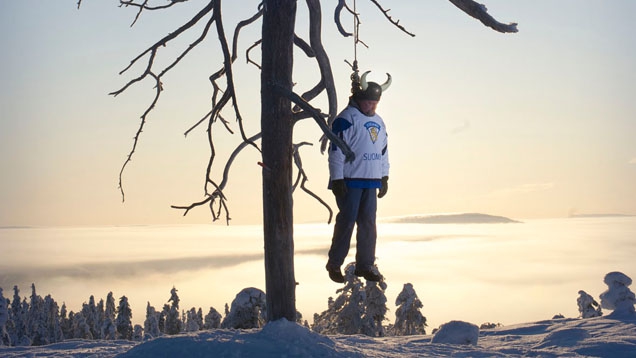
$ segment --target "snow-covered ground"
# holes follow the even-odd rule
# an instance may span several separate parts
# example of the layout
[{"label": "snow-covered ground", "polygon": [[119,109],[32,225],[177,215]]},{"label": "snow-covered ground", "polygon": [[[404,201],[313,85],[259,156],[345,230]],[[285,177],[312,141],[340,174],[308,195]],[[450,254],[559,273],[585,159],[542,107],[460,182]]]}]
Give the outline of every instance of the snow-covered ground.
[{"label": "snow-covered ground", "polygon": [[[544,357],[567,356],[610,357],[636,357],[636,316],[614,317],[610,316],[585,319],[559,319],[481,330],[477,345],[463,344],[431,343],[433,335],[374,338],[360,335],[346,336],[321,336],[302,326],[284,320],[271,322],[260,330],[216,330],[158,338],[142,343],[123,341],[92,341],[74,340],[41,347],[0,347],[0,356],[9,358],[16,357],[189,357],[431,357],[450,356],[473,357],[494,357],[537,356]],[[462,332],[457,331],[454,338],[461,338]]]}]

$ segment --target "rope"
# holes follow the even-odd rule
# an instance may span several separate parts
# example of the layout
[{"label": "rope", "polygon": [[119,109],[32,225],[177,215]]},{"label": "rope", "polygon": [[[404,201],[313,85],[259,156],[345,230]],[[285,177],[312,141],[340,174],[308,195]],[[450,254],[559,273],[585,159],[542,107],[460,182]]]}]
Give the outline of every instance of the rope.
[{"label": "rope", "polygon": [[353,45],[354,59],[352,68],[353,72],[351,75],[351,79],[352,83],[351,93],[354,94],[360,86],[360,79],[358,73],[357,49],[357,45],[359,41],[359,22],[357,12],[356,4],[356,0],[353,0],[353,13],[354,11],[353,18]]}]

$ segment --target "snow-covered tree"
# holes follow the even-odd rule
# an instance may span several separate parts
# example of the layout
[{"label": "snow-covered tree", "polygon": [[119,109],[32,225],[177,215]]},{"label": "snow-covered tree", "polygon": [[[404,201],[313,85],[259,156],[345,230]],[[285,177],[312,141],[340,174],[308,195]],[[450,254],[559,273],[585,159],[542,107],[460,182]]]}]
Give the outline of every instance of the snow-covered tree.
[{"label": "snow-covered tree", "polygon": [[167,304],[164,304],[162,311],[158,312],[159,316],[158,315],[159,320],[158,324],[160,332],[163,333],[165,332],[165,324],[167,312],[169,312],[170,308],[171,307]]},{"label": "snow-covered tree", "polygon": [[245,288],[238,293],[232,302],[230,310],[227,313],[221,325],[222,328],[247,329],[252,328],[261,328],[266,323],[266,295],[262,290],[253,287],[249,288]]},{"label": "snow-covered tree", "polygon": [[209,313],[205,316],[204,320],[204,324],[203,328],[208,330],[211,329],[215,329],[220,327],[221,321],[221,315],[217,310],[212,307],[210,307]]},{"label": "snow-covered tree", "polygon": [[177,293],[177,290],[174,286],[171,290],[171,296],[168,302],[172,302],[169,306],[167,303],[164,307],[163,315],[165,316],[164,333],[170,335],[177,334],[181,332],[183,323],[180,318],[179,303],[180,300]]},{"label": "snow-covered tree", "polygon": [[8,331],[12,344],[18,346],[30,346],[31,342],[28,336],[27,329],[27,322],[28,302],[22,300],[19,294],[19,289],[17,285],[14,288],[14,292],[13,299],[11,303],[10,316],[9,318],[13,325],[9,327]]},{"label": "snow-covered tree", "polygon": [[139,342],[143,340],[144,335],[144,331],[141,325],[137,324],[133,326],[133,334],[132,339],[135,341]]},{"label": "snow-covered tree", "polygon": [[202,326],[203,325],[199,325],[196,308],[192,307],[186,314],[185,325],[185,331],[188,332],[195,332],[200,330]]},{"label": "snow-covered tree", "polygon": [[382,337],[386,335],[383,323],[386,319],[387,308],[386,304],[387,300],[385,293],[387,286],[385,281],[377,282],[367,281],[366,288],[365,286],[366,299],[364,303],[365,311],[362,320],[362,333],[368,336],[377,337]]},{"label": "snow-covered tree", "polygon": [[325,334],[356,334],[361,333],[362,327],[362,320],[365,310],[366,293],[360,279],[354,274],[355,268],[355,263],[351,263],[346,266],[344,271],[345,279],[345,283],[344,287],[337,290],[336,293],[340,293],[338,297],[334,300],[330,299],[327,310],[321,313],[318,317],[314,316],[314,323],[311,328],[318,333]]},{"label": "snow-covered tree", "polygon": [[304,320],[303,317],[302,313],[298,311],[296,311],[296,323],[301,324],[299,325],[303,325],[308,328],[309,328],[309,326],[307,320]]},{"label": "snow-covered tree", "polygon": [[109,292],[106,301],[100,330],[102,339],[111,340],[117,339],[117,329],[115,323],[116,308],[115,307],[115,300],[112,292]]},{"label": "snow-covered tree", "polygon": [[196,316],[197,322],[201,330],[202,329],[203,329],[204,324],[204,320],[202,308],[198,308]]},{"label": "snow-covered tree", "polygon": [[64,337],[60,323],[60,319],[59,306],[51,296],[52,295],[47,295],[44,299],[45,328],[45,330],[47,335],[46,340],[48,344],[63,341]]},{"label": "snow-covered tree", "polygon": [[119,301],[119,305],[117,309],[117,313],[115,323],[117,330],[117,334],[119,339],[132,340],[133,333],[132,318],[132,312],[126,296],[122,296]]},{"label": "snow-covered tree", "polygon": [[84,318],[85,322],[89,329],[92,339],[99,339],[101,330],[102,328],[97,326],[98,318],[97,308],[95,304],[95,299],[93,295],[90,295],[88,303],[83,303],[81,313]]},{"label": "snow-covered tree", "polygon": [[31,344],[36,346],[48,344],[46,328],[46,316],[44,304],[44,300],[36,292],[35,284],[32,284],[32,289],[27,316],[28,335],[31,340]]},{"label": "snow-covered tree", "polygon": [[73,338],[72,317],[73,313],[68,314],[68,318],[67,315],[67,309],[65,303],[63,303],[61,308],[60,311],[60,325],[63,335],[65,339],[69,339]]},{"label": "snow-covered tree", "polygon": [[608,316],[612,317],[621,316],[632,316],[636,314],[634,305],[636,301],[635,295],[629,288],[632,282],[631,278],[620,272],[610,272],[605,276],[604,281],[608,288],[608,289],[600,295],[601,307],[614,311]]},{"label": "snow-covered tree", "polygon": [[6,327],[9,320],[9,302],[3,295],[3,291],[0,286],[0,346],[10,346],[11,342],[10,337],[7,331]]},{"label": "snow-covered tree", "polygon": [[579,297],[577,299],[577,303],[581,318],[589,318],[602,316],[602,310],[600,306],[595,299],[584,291],[580,289],[579,293]]},{"label": "snow-covered tree", "polygon": [[95,330],[98,337],[98,339],[105,339],[104,333],[105,317],[105,313],[104,300],[100,299],[98,303],[96,304],[95,313],[96,320],[95,325]]},{"label": "snow-covered tree", "polygon": [[394,325],[392,328],[392,335],[408,335],[425,334],[426,319],[419,310],[424,306],[419,299],[411,283],[405,283],[403,289],[397,297],[395,303],[397,307],[396,312],[396,320]]},{"label": "snow-covered tree", "polygon": [[152,305],[148,301],[146,311],[146,318],[144,324],[145,339],[153,338],[157,337],[161,335],[161,331],[159,325],[159,317],[160,315]]},{"label": "snow-covered tree", "polygon": [[362,323],[362,318],[365,309],[364,304],[366,298],[366,294],[362,281],[354,274],[355,268],[355,263],[350,263],[345,268],[345,286],[335,292],[340,292],[340,296],[337,297],[334,303],[334,307],[336,311],[336,325],[337,333],[344,334],[356,334],[361,333]]},{"label": "snow-covered tree", "polygon": [[92,336],[90,327],[87,322],[87,321],[82,312],[77,312],[79,313],[74,314],[72,319],[73,327],[73,336],[72,338],[93,340],[91,339],[95,338]]},{"label": "snow-covered tree", "polygon": [[333,297],[328,297],[327,309],[319,314],[315,312],[313,318],[313,323],[311,326],[312,331],[321,334],[328,334],[326,333],[335,330],[335,323],[333,318],[335,315],[334,303],[335,304]]}]

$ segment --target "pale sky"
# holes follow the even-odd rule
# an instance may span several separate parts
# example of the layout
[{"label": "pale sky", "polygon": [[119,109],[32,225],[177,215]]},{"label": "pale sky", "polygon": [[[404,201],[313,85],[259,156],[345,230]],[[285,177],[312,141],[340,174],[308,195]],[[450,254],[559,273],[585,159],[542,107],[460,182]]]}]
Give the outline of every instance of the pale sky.
[{"label": "pale sky", "polygon": [[[391,167],[389,194],[379,201],[378,216],[457,212],[479,212],[518,219],[560,217],[573,213],[636,213],[636,41],[635,2],[631,0],[483,0],[492,15],[501,22],[518,22],[518,34],[500,34],[486,27],[445,0],[385,2],[392,16],[417,37],[411,38],[390,25],[371,3],[357,0],[362,19],[361,38],[370,48],[357,48],[361,70],[373,70],[370,79],[383,82],[388,71],[394,80],[377,109],[388,125]],[[123,177],[127,200],[123,204],[118,189],[118,173],[131,146],[140,116],[154,95],[151,81],[142,82],[116,98],[108,95],[142,72],[143,63],[118,76],[133,58],[193,15],[202,2],[185,3],[173,10],[143,13],[135,26],[129,27],[136,13],[133,8],[119,8],[114,1],[85,1],[79,11],[75,1],[3,0],[0,4],[0,187],[0,226],[43,225],[108,225],[205,223],[212,219],[205,207],[186,215],[169,207],[201,200],[208,149],[204,129],[197,129],[186,138],[182,134],[208,112],[211,89],[207,77],[223,65],[214,31],[203,44],[163,79],[164,91],[157,107],[151,114],[134,157]],[[261,223],[261,184],[258,152],[248,148],[236,163],[226,192],[233,224]],[[243,31],[235,72],[241,108],[248,136],[259,132],[259,73],[254,66],[246,64],[244,50],[258,40],[260,22]],[[350,70],[344,60],[353,60],[352,40],[338,35],[333,20],[334,1],[323,2],[323,39],[336,77],[340,109],[347,103]],[[336,206],[326,186],[328,178],[327,157],[319,153],[319,128],[309,119],[296,126],[296,140],[316,143],[301,150],[310,188]],[[321,205],[300,191],[294,194],[296,222],[327,221],[327,212]],[[236,21],[254,15],[258,1],[224,1],[226,35],[230,38]],[[313,87],[318,77],[317,65],[295,53],[297,93]],[[195,33],[161,50],[157,63],[166,65],[199,34]],[[218,165],[235,146],[240,135],[227,136],[218,125]],[[299,1],[298,34],[307,39],[305,1]],[[231,108],[223,113],[238,132]],[[251,57],[260,62],[258,49]],[[217,179],[222,167],[216,166]]]}]

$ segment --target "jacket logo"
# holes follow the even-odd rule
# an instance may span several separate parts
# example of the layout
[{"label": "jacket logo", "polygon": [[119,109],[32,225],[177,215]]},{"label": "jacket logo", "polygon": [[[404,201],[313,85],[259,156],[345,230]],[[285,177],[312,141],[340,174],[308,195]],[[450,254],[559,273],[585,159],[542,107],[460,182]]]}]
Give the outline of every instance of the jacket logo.
[{"label": "jacket logo", "polygon": [[365,127],[369,133],[371,141],[375,143],[378,138],[379,133],[381,129],[381,127],[378,123],[370,121],[364,124]]}]

